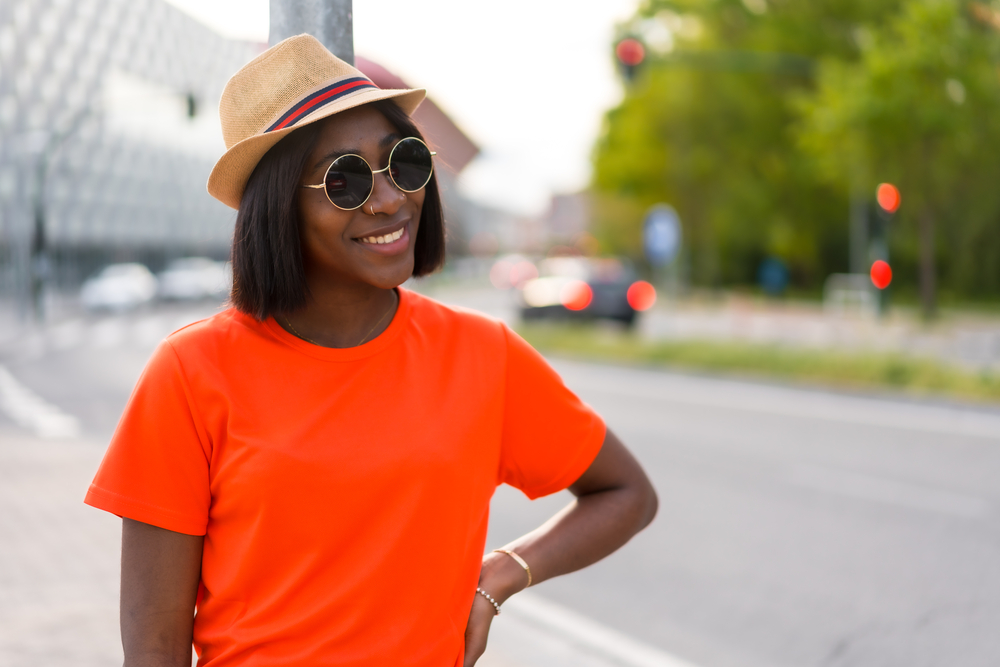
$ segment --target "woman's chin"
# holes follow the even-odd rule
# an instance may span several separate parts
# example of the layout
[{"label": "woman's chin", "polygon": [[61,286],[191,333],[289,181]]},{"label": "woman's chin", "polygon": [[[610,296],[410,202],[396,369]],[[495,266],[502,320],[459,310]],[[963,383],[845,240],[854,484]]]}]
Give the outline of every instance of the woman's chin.
[{"label": "woman's chin", "polygon": [[383,289],[392,289],[401,285],[412,276],[414,264],[412,254],[405,263],[398,267],[385,267],[389,270],[377,271],[366,281],[373,286]]}]

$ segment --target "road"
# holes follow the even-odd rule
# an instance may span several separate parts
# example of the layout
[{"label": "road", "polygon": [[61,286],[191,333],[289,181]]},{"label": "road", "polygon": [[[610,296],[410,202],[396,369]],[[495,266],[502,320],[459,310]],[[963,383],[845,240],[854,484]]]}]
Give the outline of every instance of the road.
[{"label": "road", "polygon": [[[600,412],[646,467],[660,493],[661,511],[655,523],[620,552],[582,572],[545,583],[499,618],[486,664],[498,667],[643,665],[717,667],[1000,665],[1000,438],[1000,414],[961,406],[902,401],[558,360],[552,360],[569,385]],[[78,503],[147,354],[166,331],[214,310],[209,306],[162,307],[137,314],[70,320],[0,349],[0,398],[8,412],[0,418],[0,526],[20,539],[0,545],[0,629],[0,665],[111,664],[117,652],[115,620],[117,521]],[[489,546],[494,547],[536,525],[570,500],[563,494],[533,502],[502,486],[494,500]]]}]

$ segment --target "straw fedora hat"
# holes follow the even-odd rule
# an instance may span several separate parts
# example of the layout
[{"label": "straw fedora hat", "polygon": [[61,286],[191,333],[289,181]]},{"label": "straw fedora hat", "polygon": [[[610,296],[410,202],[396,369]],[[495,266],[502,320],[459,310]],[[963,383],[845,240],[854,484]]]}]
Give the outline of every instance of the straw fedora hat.
[{"label": "straw fedora hat", "polygon": [[239,70],[227,83],[220,101],[220,113],[223,136],[227,150],[214,166],[208,181],[208,192],[226,205],[238,209],[246,183],[259,161],[270,148],[292,131],[342,111],[379,100],[393,99],[407,114],[412,114],[426,94],[424,89],[382,90],[360,71],[334,56],[313,36],[302,34],[287,39],[268,49]]}]

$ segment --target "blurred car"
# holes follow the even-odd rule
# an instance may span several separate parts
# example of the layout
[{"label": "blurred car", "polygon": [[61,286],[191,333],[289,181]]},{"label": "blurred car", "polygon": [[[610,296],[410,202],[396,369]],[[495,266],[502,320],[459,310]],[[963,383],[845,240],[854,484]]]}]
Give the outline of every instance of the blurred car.
[{"label": "blurred car", "polygon": [[490,281],[496,289],[506,290],[512,288],[521,288],[526,281],[539,277],[538,270],[530,258],[520,254],[508,254],[497,259],[493,264],[490,270]]},{"label": "blurred car", "polygon": [[629,326],[634,324],[637,313],[652,306],[656,298],[654,286],[639,279],[631,265],[622,260],[611,258],[553,257],[538,262],[538,277],[525,282],[521,288],[521,317],[525,320],[548,318],[587,320],[600,318],[619,321]]},{"label": "blurred car", "polygon": [[159,274],[159,296],[164,299],[181,300],[192,300],[223,297],[228,294],[232,283],[231,266],[227,263],[219,262],[203,257],[188,257],[171,261],[165,270]]},{"label": "blurred car", "polygon": [[157,279],[144,264],[136,263],[108,264],[99,273],[85,281],[81,289],[81,302],[85,308],[93,310],[105,309],[118,311],[130,309],[151,301],[157,293]]}]

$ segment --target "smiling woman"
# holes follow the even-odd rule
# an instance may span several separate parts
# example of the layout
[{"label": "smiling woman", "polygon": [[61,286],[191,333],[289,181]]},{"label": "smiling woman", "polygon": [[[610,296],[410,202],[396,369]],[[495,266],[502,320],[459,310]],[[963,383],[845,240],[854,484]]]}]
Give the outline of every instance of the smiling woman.
[{"label": "smiling woman", "polygon": [[[431,153],[409,117],[424,92],[380,89],[306,35],[285,39],[232,77],[221,104],[227,150],[209,177],[209,192],[239,211],[233,245],[233,308],[173,333],[157,348],[139,381],[85,501],[123,517],[121,620],[126,667],[189,666],[192,643],[202,667],[315,665],[471,667],[485,650],[490,624],[508,598],[528,586],[586,566],[613,552],[653,519],[657,498],[642,469],[594,411],[577,399],[540,355],[502,323],[441,304],[399,287],[407,278],[437,269],[444,255],[444,226]],[[483,556],[491,496],[505,482],[534,498],[569,488],[577,499],[562,512],[529,534]]]},{"label": "smiling woman", "polygon": [[[388,164],[388,157],[401,137],[423,138],[411,119],[393,102],[377,101],[307,125],[285,137],[264,155],[247,181],[238,212],[233,251],[234,281],[233,299],[235,307],[262,320],[276,313],[288,314],[301,309],[313,284],[306,277],[310,266],[314,281],[323,278],[318,264],[332,249],[321,245],[337,224],[350,243],[339,246],[342,252],[370,238],[399,233],[398,242],[387,248],[370,248],[396,257],[394,277],[403,277],[391,286],[399,285],[411,275],[422,276],[438,268],[444,257],[444,225],[441,202],[432,166],[422,189],[408,194],[389,184],[384,176],[370,174],[364,186],[343,188],[361,194],[353,210],[343,210],[328,199],[334,162],[346,155],[367,155],[376,164]],[[358,268],[357,261],[335,265],[334,270]]]}]

